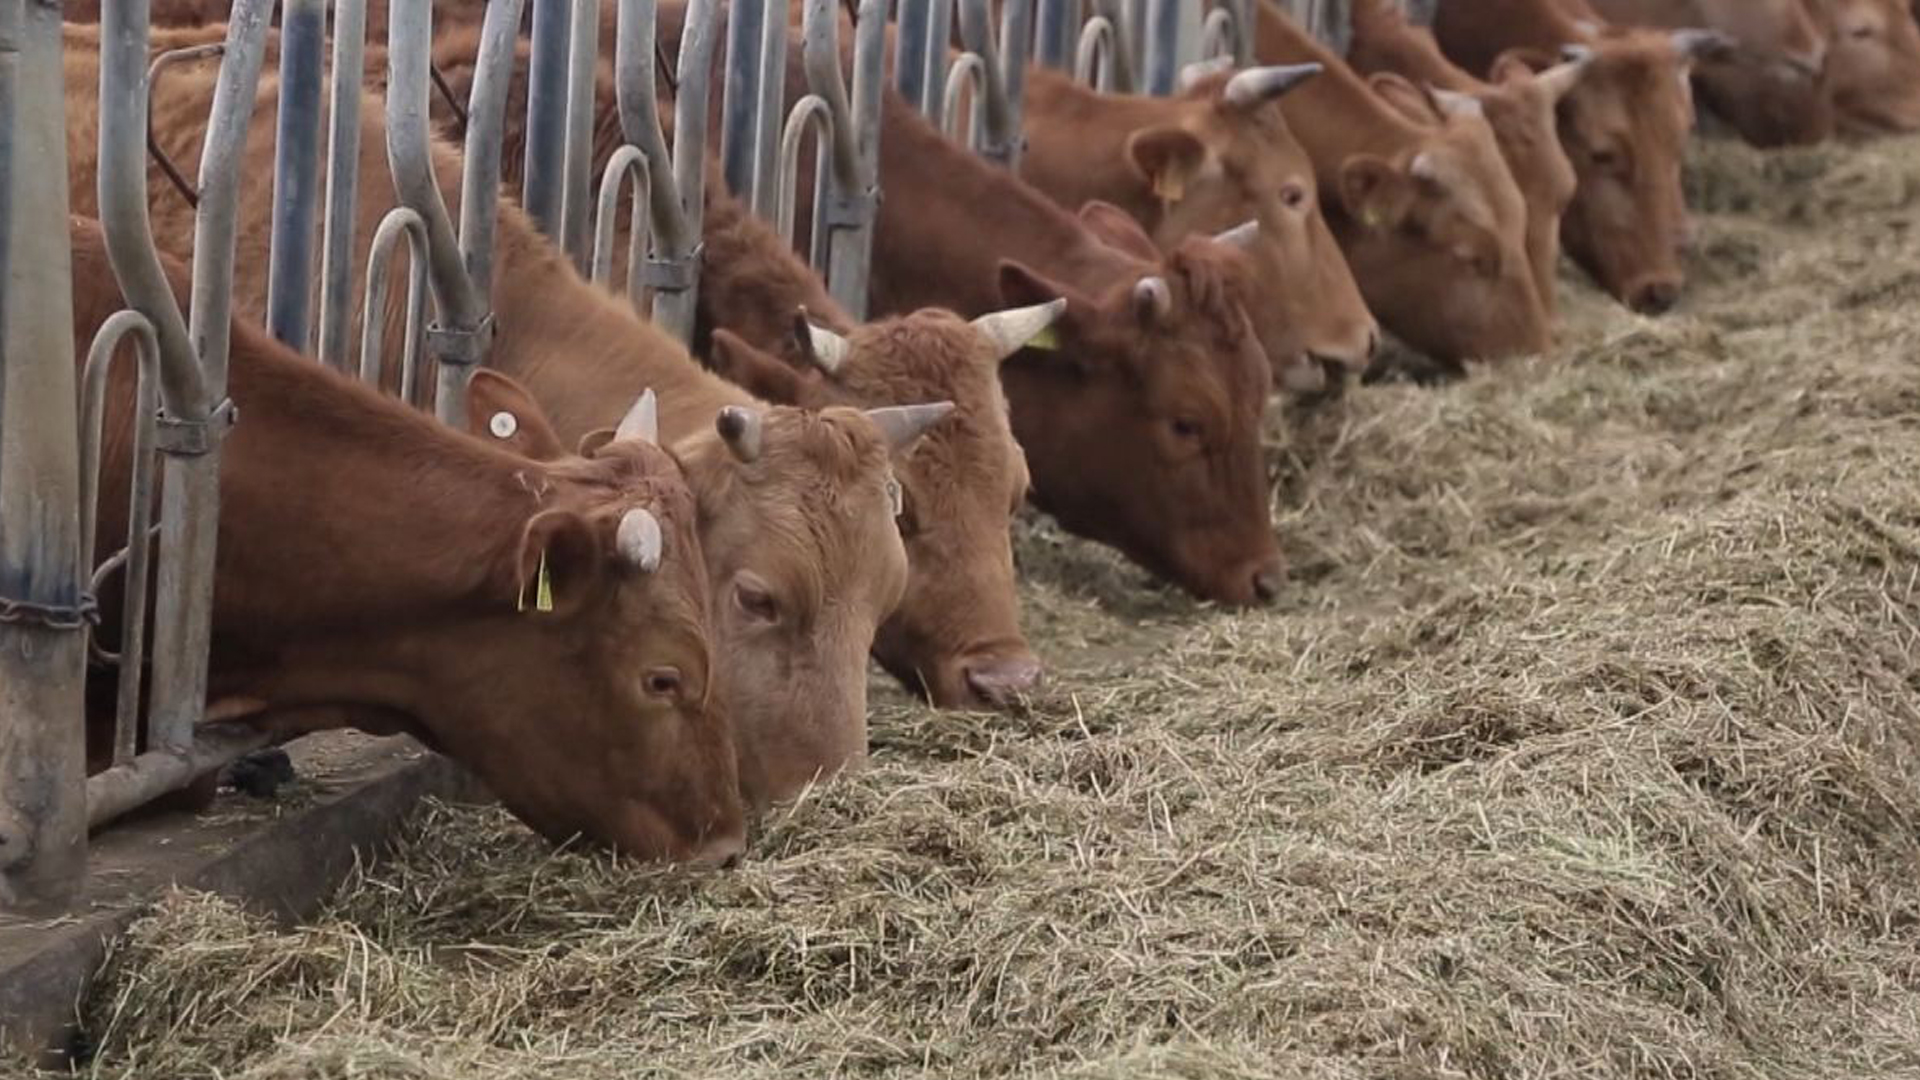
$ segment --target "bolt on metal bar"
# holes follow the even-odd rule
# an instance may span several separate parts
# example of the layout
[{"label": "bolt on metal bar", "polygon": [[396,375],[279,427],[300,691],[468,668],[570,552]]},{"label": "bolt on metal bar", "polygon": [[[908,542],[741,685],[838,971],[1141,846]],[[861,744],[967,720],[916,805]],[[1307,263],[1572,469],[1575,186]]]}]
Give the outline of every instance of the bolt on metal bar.
[{"label": "bolt on metal bar", "polygon": [[[121,635],[116,657],[119,665],[113,764],[129,762],[137,751],[145,641],[148,581],[152,547],[150,535],[158,403],[159,344],[152,324],[138,312],[122,309],[101,325],[91,345],[83,376],[79,408],[81,502],[79,560],[81,567],[91,564],[96,541],[105,401],[112,364],[123,342],[132,340],[136,364],[126,557]],[[92,574],[96,593],[106,568]]]},{"label": "bolt on metal bar", "polygon": [[1179,0],[1148,0],[1145,14],[1144,53],[1145,90],[1151,95],[1168,96],[1174,92],[1180,65],[1179,48]]},{"label": "bolt on metal bar", "polygon": [[759,136],[759,112],[762,100],[765,26],[769,21],[784,25],[784,3],[779,12],[769,13],[769,0],[732,0],[727,30],[720,148],[722,172],[729,190],[741,198],[751,198],[756,190]]},{"label": "bolt on metal bar", "polygon": [[273,198],[268,275],[268,333],[295,351],[305,353],[311,348],[312,255],[319,194],[319,147],[326,12],[323,0],[281,0],[279,104],[276,126]]},{"label": "bolt on metal bar", "polygon": [[427,226],[419,214],[406,207],[396,207],[387,213],[376,230],[367,263],[359,369],[361,380],[379,388],[386,369],[382,328],[387,316],[389,281],[398,244],[404,240],[408,246],[408,274],[399,394],[409,404],[419,405],[418,359],[424,334],[430,254]]},{"label": "bolt on metal bar", "polygon": [[817,228],[820,210],[828,197],[829,176],[827,150],[833,139],[833,115],[826,101],[817,94],[807,94],[794,104],[785,126],[779,163],[778,201],[773,218],[776,232],[790,249],[794,244],[795,216],[801,152],[809,128],[814,134],[815,158],[815,181],[814,202]]},{"label": "bolt on metal bar", "polygon": [[1082,27],[1074,63],[1074,79],[1103,93],[1114,92],[1119,58],[1117,31],[1113,23],[1104,16],[1094,16]]},{"label": "bolt on metal bar", "polygon": [[623,190],[630,190],[629,236],[626,284],[629,301],[639,310],[643,309],[645,298],[641,276],[648,238],[649,174],[644,153],[633,145],[622,145],[616,149],[604,171],[599,190],[595,220],[595,235],[591,265],[591,280],[606,287],[612,287],[613,248],[620,198]]},{"label": "bolt on metal bar", "polygon": [[459,231],[461,253],[473,290],[481,297],[490,297],[506,103],[515,61],[515,53],[522,12],[522,0],[490,0],[482,25],[482,40],[467,104]]},{"label": "bolt on metal bar", "polygon": [[583,272],[589,264],[589,209],[595,188],[590,179],[592,167],[595,92],[598,57],[599,23],[599,0],[574,0],[569,56],[566,136],[563,166],[561,248]]},{"label": "bolt on metal bar", "polygon": [[334,0],[326,191],[322,243],[320,316],[317,353],[321,362],[342,370],[346,369],[354,262],[353,253],[360,144],[360,97],[364,66],[366,27],[366,0]]},{"label": "bolt on metal bar", "polygon": [[532,54],[529,66],[522,203],[548,237],[562,236],[563,160],[566,124],[567,74],[572,0],[533,0]]},{"label": "bolt on metal bar", "polygon": [[[0,459],[0,598],[77,610],[83,605],[79,560],[79,433],[71,422],[75,397],[61,21],[57,6],[18,0],[0,0],[0,224],[0,428],[8,433]],[[0,905],[25,907],[65,902],[77,894],[85,866],[84,739],[83,701],[86,637],[81,631],[0,622]],[[144,55],[133,70],[144,72]]]}]

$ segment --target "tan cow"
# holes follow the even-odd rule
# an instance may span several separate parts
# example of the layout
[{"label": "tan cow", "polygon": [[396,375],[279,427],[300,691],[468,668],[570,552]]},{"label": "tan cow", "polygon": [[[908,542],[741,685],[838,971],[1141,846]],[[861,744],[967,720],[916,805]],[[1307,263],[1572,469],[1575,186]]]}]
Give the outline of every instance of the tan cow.
[{"label": "tan cow", "polygon": [[1569,252],[1607,291],[1637,311],[1656,315],[1673,307],[1685,286],[1680,254],[1689,227],[1679,173],[1694,114],[1687,75],[1695,59],[1727,54],[1727,39],[1706,30],[1658,31],[1608,26],[1583,0],[1444,0],[1437,12],[1433,31],[1449,57],[1469,70],[1485,70],[1509,49],[1526,49],[1552,55],[1563,51],[1589,59],[1587,70],[1560,105],[1559,132],[1579,179],[1576,196],[1563,221],[1563,239]]},{"label": "tan cow", "polygon": [[1305,32],[1269,0],[1259,0],[1254,51],[1262,64],[1320,62],[1326,72],[1281,100],[1287,123],[1313,160],[1321,189],[1338,194],[1324,208],[1372,311],[1389,331],[1419,350],[1441,360],[1494,359],[1541,351],[1550,344],[1550,320],[1534,280],[1526,244],[1527,206],[1483,116],[1460,111],[1432,123],[1418,122],[1377,95],[1353,69]]},{"label": "tan cow", "polygon": [[1827,61],[1827,85],[1838,133],[1856,138],[1920,130],[1920,28],[1911,9],[1899,0],[1810,0],[1824,20],[1830,39]]},{"label": "tan cow", "polygon": [[[469,438],[285,349],[250,324],[234,323],[227,386],[242,419],[224,442],[209,681],[212,696],[248,700],[277,739],[350,720],[377,733],[407,732],[472,768],[517,816],[556,842],[581,834],[641,857],[728,861],[745,846],[733,743],[722,702],[709,692],[714,670],[707,575],[696,532],[694,500],[672,458],[630,427],[591,455],[541,465]],[[131,461],[132,367],[122,362],[110,387],[95,562],[125,542]],[[98,225],[77,219],[72,233],[76,364],[102,322],[123,306]],[[188,290],[185,268],[169,259],[166,268],[183,303]],[[118,596],[108,595],[105,636],[117,641]]]},{"label": "tan cow", "polygon": [[1695,65],[1692,79],[1702,105],[1734,128],[1748,142],[1761,146],[1815,143],[1827,137],[1833,129],[1831,98],[1824,85],[1829,34],[1808,0],[1589,0],[1597,14],[1616,24],[1677,29],[1700,27],[1723,32],[1733,43],[1726,57],[1705,59]]},{"label": "tan cow", "polygon": [[[892,519],[890,452],[903,452],[933,416],[837,409],[815,414],[765,405],[696,365],[679,346],[637,316],[625,302],[584,282],[516,207],[503,200],[498,220],[493,297],[497,328],[489,363],[526,384],[563,439],[574,440],[613,426],[643,388],[659,392],[661,430],[686,470],[700,510],[701,537],[715,594],[718,652],[727,659],[717,684],[736,727],[743,788],[756,805],[790,795],[811,778],[862,758],[865,748],[866,654],[879,622],[897,605],[905,587],[905,555]],[[176,162],[197,160],[213,86],[213,65],[174,68],[156,87],[152,112],[156,140]],[[97,96],[97,34],[72,26],[67,33],[73,204],[93,206],[94,119],[85,106]],[[382,104],[363,100],[357,248],[364,251],[379,220],[392,204]],[[239,265],[265,266],[272,170],[263,166],[243,176]],[[192,210],[155,175],[152,219],[162,247],[185,252],[192,242]],[[249,135],[248,161],[271,162],[278,85],[270,73],[263,78]],[[449,202],[457,198],[460,159],[448,146],[435,145],[433,162]],[[256,318],[264,311],[264,280],[243,276],[236,291],[236,309]],[[385,318],[387,349],[396,353],[402,325],[397,294]]]},{"label": "tan cow", "polygon": [[1028,141],[1019,176],[1070,211],[1096,200],[1119,206],[1143,225],[1161,251],[1170,250],[1190,234],[1220,234],[1250,221],[1257,226],[1244,243],[1264,289],[1248,311],[1279,380],[1309,390],[1324,380],[1321,368],[1354,376],[1363,371],[1377,346],[1378,328],[1322,214],[1312,163],[1289,131],[1275,99],[1319,69],[1305,66],[1202,74],[1174,98],[1100,94],[1056,71],[1035,67],[1028,76],[1024,114]]},{"label": "tan cow", "polygon": [[1496,63],[1488,81],[1482,81],[1445,59],[1430,31],[1412,24],[1391,0],[1356,0],[1352,9],[1352,36],[1348,59],[1357,71],[1372,76],[1397,74],[1413,84],[1376,78],[1370,81],[1376,91],[1418,122],[1430,122],[1446,113],[1479,111],[1486,119],[1527,207],[1526,246],[1537,292],[1549,316],[1555,308],[1561,220],[1574,195],[1578,179],[1556,133],[1556,106],[1584,73],[1584,61],[1566,61],[1538,73],[1517,57],[1504,57]]}]

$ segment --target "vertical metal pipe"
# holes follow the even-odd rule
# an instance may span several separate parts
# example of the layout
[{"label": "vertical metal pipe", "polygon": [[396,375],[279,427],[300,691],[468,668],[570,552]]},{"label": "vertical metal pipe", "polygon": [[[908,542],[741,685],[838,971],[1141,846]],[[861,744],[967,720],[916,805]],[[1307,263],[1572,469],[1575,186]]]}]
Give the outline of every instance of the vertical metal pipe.
[{"label": "vertical metal pipe", "polygon": [[931,0],[926,29],[922,93],[919,105],[922,114],[930,117],[934,116],[941,103],[941,96],[954,30],[953,0]]},{"label": "vertical metal pipe", "polygon": [[566,126],[567,75],[571,0],[532,0],[534,6],[531,61],[529,68],[522,202],[539,227],[550,237],[562,236],[563,151]]},{"label": "vertical metal pipe", "polygon": [[360,99],[364,65],[366,26],[365,0],[334,0],[333,53],[330,93],[326,209],[323,224],[320,313],[317,354],[321,361],[344,371],[348,363],[348,330],[351,314],[357,181],[360,149]]},{"label": "vertical metal pipe", "polygon": [[927,75],[926,59],[929,46],[929,26],[931,15],[931,0],[899,0],[897,11],[897,26],[894,83],[896,90],[916,108],[923,108],[925,82]]},{"label": "vertical metal pipe", "polygon": [[1074,0],[1039,0],[1036,15],[1035,62],[1051,68],[1064,69],[1072,62],[1078,21],[1074,16],[1077,5]]},{"label": "vertical metal pipe", "polygon": [[268,332],[297,352],[307,352],[311,345],[312,255],[320,183],[319,164],[320,109],[326,12],[324,0],[281,0],[279,104],[276,131],[271,236],[268,272]]},{"label": "vertical metal pipe", "polygon": [[1143,33],[1145,89],[1147,93],[1159,96],[1170,96],[1175,88],[1179,67],[1180,11],[1179,0],[1147,0]]},{"label": "vertical metal pipe", "polygon": [[984,120],[985,132],[979,152],[989,160],[1009,168],[1016,167],[1021,133],[1015,125],[1012,104],[1008,95],[1007,65],[991,24],[991,6],[988,0],[961,0],[959,11],[962,38],[965,48],[979,56],[986,67]]},{"label": "vertical metal pipe", "polygon": [[1000,76],[1006,101],[1006,137],[1008,145],[1008,167],[1017,172],[1024,149],[1024,90],[1033,36],[1033,0],[1003,0],[1001,35]]},{"label": "vertical metal pipe", "polygon": [[756,191],[765,25],[769,20],[784,24],[784,3],[777,12],[768,12],[768,0],[732,0],[727,31],[720,153],[723,173],[729,191],[742,198],[752,199]]},{"label": "vertical metal pipe", "polygon": [[778,168],[777,157],[784,130],[787,55],[789,38],[787,18],[768,17],[764,22],[760,52],[760,97],[758,108],[752,206],[763,218],[770,217],[770,208],[774,197],[775,173]]},{"label": "vertical metal pipe", "polygon": [[563,167],[561,249],[572,258],[577,268],[584,272],[589,262],[589,211],[594,197],[591,176],[599,27],[599,0],[574,0],[568,74],[567,127]]},{"label": "vertical metal pipe", "polygon": [[866,318],[872,242],[879,193],[877,172],[887,0],[862,0],[858,10],[853,68],[851,123],[854,154],[852,174],[836,177],[834,199],[847,210],[830,231],[829,290],[856,320]]},{"label": "vertical metal pipe", "polygon": [[459,232],[460,249],[472,290],[480,298],[490,297],[506,98],[516,60],[515,55],[523,6],[522,0],[492,0],[487,4],[480,49],[467,105],[467,132],[464,147]]},{"label": "vertical metal pipe", "polygon": [[[0,328],[0,428],[8,434],[0,464],[0,598],[78,612],[83,596],[79,570],[79,474],[74,367],[60,9],[23,0],[0,0],[0,157]],[[23,906],[64,902],[77,894],[85,864],[84,715],[85,636],[80,623],[60,628],[30,621],[0,623],[0,904]],[[144,73],[144,55],[134,71]]]},{"label": "vertical metal pipe", "polygon": [[1344,57],[1348,51],[1351,39],[1351,21],[1350,0],[1320,0],[1320,23],[1318,31],[1323,42],[1335,55]]}]

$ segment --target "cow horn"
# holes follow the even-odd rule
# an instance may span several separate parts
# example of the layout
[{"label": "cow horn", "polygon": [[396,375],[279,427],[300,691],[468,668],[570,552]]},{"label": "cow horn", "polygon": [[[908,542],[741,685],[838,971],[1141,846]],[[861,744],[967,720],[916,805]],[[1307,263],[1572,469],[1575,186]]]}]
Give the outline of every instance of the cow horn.
[{"label": "cow horn", "polygon": [[1675,54],[1684,61],[1722,58],[1735,49],[1737,43],[1733,39],[1718,31],[1707,29],[1683,29],[1672,31],[1670,38]]},{"label": "cow horn", "polygon": [[1147,276],[1139,280],[1132,291],[1137,315],[1143,323],[1152,323],[1161,321],[1171,314],[1172,300],[1170,289],[1165,279],[1158,276]]},{"label": "cow horn", "polygon": [[1573,89],[1587,69],[1592,57],[1591,50],[1582,49],[1579,56],[1566,58],[1563,62],[1539,72],[1536,76],[1536,83],[1544,88],[1551,99],[1557,102]]},{"label": "cow horn", "polygon": [[1569,43],[1562,46],[1560,52],[1561,59],[1565,62],[1585,64],[1591,61],[1595,55],[1592,47],[1585,44]]},{"label": "cow horn", "polygon": [[1184,93],[1192,89],[1194,85],[1213,75],[1229,70],[1234,66],[1234,58],[1230,56],[1220,56],[1184,65],[1180,70],[1177,81],[1177,92]]},{"label": "cow horn", "polygon": [[1428,85],[1427,92],[1438,109],[1444,116],[1480,118],[1485,116],[1481,101],[1469,94]]},{"label": "cow horn", "polygon": [[618,425],[614,438],[619,439],[639,439],[648,443],[658,445],[659,433],[657,397],[651,387],[643,392]]},{"label": "cow horn", "polygon": [[1215,242],[1229,245],[1244,249],[1250,249],[1260,236],[1260,223],[1256,218],[1217,234],[1212,238]]},{"label": "cow horn", "polygon": [[752,463],[759,458],[762,450],[763,418],[758,412],[739,406],[728,406],[721,409],[716,418],[715,425],[718,433],[737,459],[743,463]]},{"label": "cow horn", "polygon": [[891,451],[897,453],[909,447],[933,425],[953,412],[954,406],[949,400],[934,403],[866,409],[865,415],[879,427],[887,439]]},{"label": "cow horn", "polygon": [[1230,78],[1224,91],[1224,100],[1230,105],[1242,108],[1252,107],[1281,96],[1301,83],[1324,70],[1320,63],[1265,66],[1247,69]]},{"label": "cow horn", "polygon": [[616,531],[616,550],[623,561],[649,575],[658,569],[662,560],[664,545],[663,531],[656,517],[645,508],[629,509],[622,517]]},{"label": "cow horn", "polygon": [[1425,151],[1416,154],[1409,166],[1409,174],[1418,179],[1430,181],[1438,180],[1438,172],[1431,158]]},{"label": "cow horn", "polygon": [[836,374],[844,364],[850,352],[849,342],[836,332],[815,325],[808,319],[805,307],[799,309],[797,330],[803,326],[806,337],[801,343],[814,364],[829,375]]},{"label": "cow horn", "polygon": [[1045,303],[993,312],[976,318],[970,324],[994,344],[997,359],[1005,359],[1025,346],[1055,322],[1068,305],[1063,297]]}]

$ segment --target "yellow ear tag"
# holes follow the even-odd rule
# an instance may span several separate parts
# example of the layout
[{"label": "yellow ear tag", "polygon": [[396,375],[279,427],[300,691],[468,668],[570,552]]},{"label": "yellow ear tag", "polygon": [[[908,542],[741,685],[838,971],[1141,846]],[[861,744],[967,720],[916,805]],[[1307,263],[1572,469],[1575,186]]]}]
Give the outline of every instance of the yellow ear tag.
[{"label": "yellow ear tag", "polygon": [[1369,206],[1363,211],[1362,220],[1368,229],[1378,229],[1382,222],[1381,216],[1375,207]]},{"label": "yellow ear tag", "polygon": [[1057,351],[1060,347],[1057,333],[1053,327],[1049,326],[1036,333],[1027,343],[1026,347],[1046,351]]},{"label": "yellow ear tag", "polygon": [[1162,169],[1154,176],[1153,192],[1155,196],[1165,202],[1172,203],[1180,201],[1184,195],[1184,178],[1176,169]]},{"label": "yellow ear tag", "polygon": [[537,573],[535,611],[548,613],[553,611],[553,602],[551,582],[546,559],[546,554],[543,550]]}]

